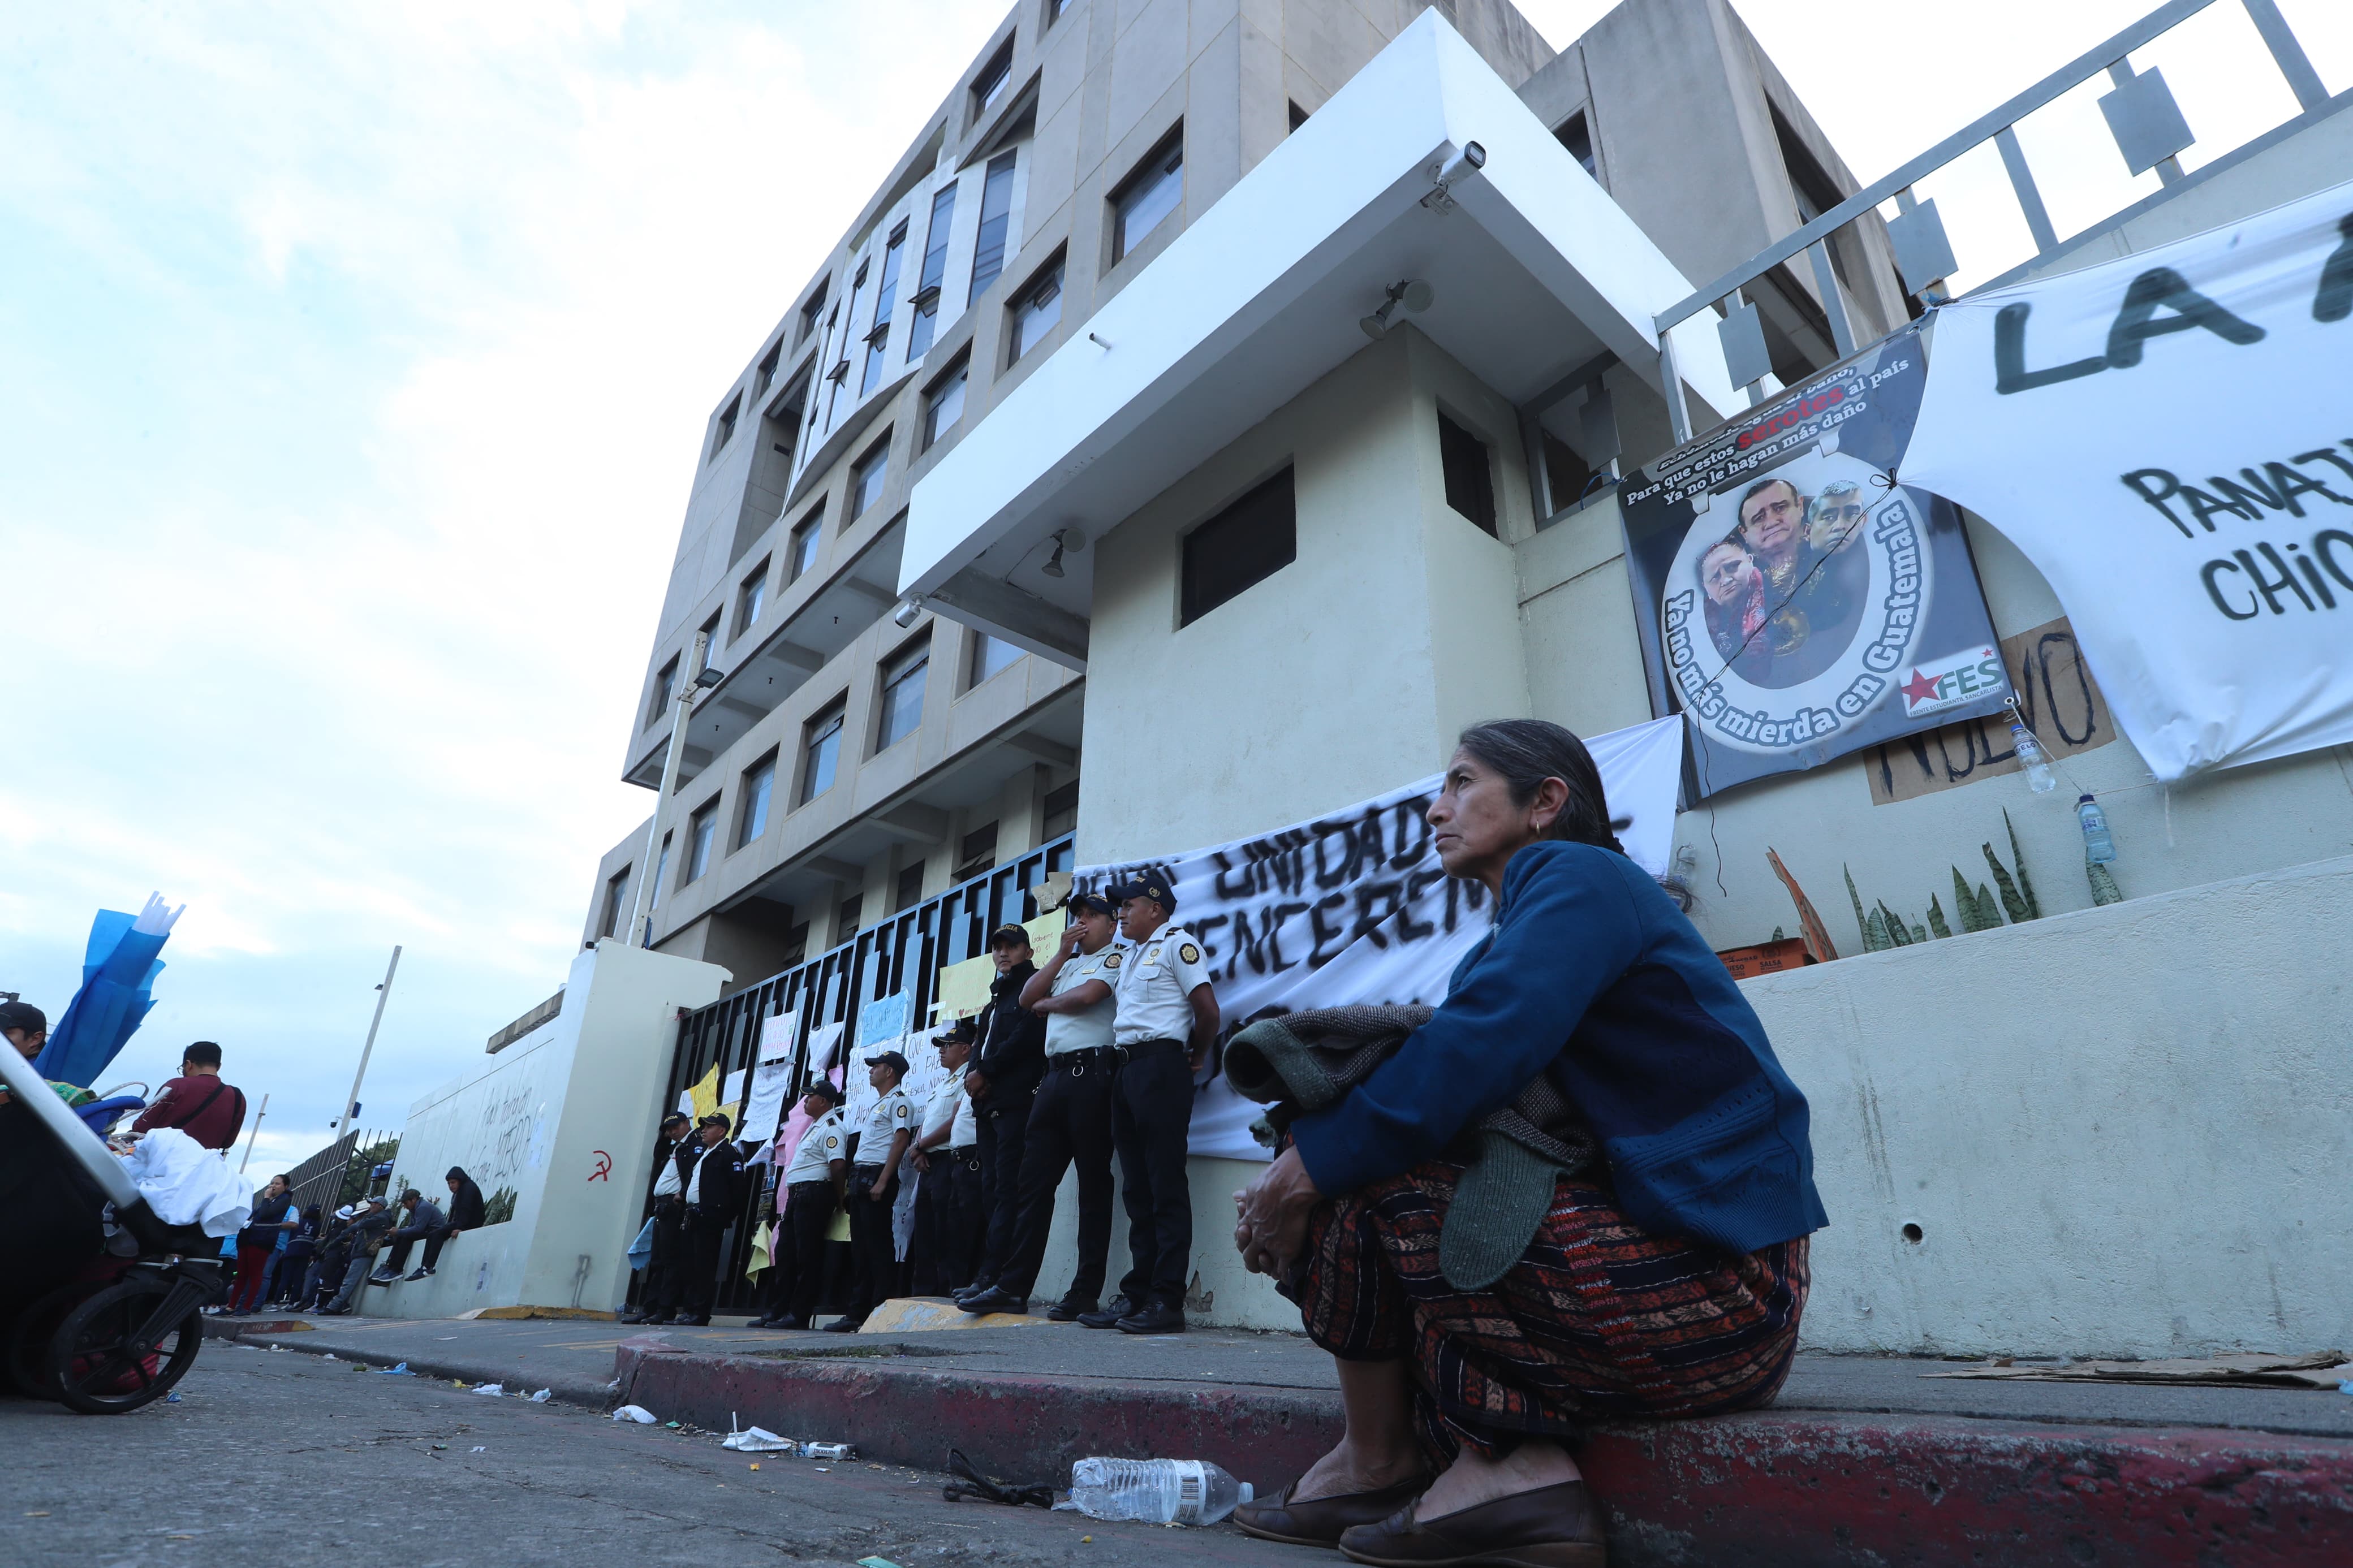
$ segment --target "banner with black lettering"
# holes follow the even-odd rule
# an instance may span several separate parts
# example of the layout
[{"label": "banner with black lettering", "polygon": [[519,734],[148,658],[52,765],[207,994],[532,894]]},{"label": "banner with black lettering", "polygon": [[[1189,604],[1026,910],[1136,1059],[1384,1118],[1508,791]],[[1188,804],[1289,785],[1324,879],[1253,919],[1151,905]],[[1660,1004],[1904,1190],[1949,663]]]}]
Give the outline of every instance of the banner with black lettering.
[{"label": "banner with black lettering", "polygon": [[[1223,1038],[1261,1017],[1310,1008],[1363,1003],[1439,1003],[1456,963],[1492,924],[1492,907],[1483,885],[1450,879],[1440,865],[1426,812],[1441,782],[1435,774],[1337,813],[1254,837],[1156,860],[1082,867],[1072,873],[1076,888],[1100,889],[1144,874],[1162,879],[1177,898],[1176,921],[1198,939],[1205,952],[1223,1020],[1219,1047],[1199,1077],[1189,1140],[1191,1153],[1254,1161],[1270,1157],[1249,1130],[1262,1108],[1234,1094],[1222,1079]],[[1613,816],[1632,819],[1619,836],[1630,858],[1655,876],[1665,873],[1672,846],[1683,754],[1683,721],[1668,719],[1588,739]]]},{"label": "banner with black lettering", "polygon": [[1903,479],[1953,497],[2015,542],[2053,587],[2118,725],[2160,780],[2353,742],[2353,184],[2344,184],[2215,230],[2110,262],[1959,300],[1937,310],[1926,391]]},{"label": "banner with black lettering", "polygon": [[1764,775],[1804,768],[1926,728],[2002,710],[2010,691],[1958,517],[1953,506],[1894,474],[1913,437],[1925,372],[1919,332],[1908,329],[1788,395],[1650,464],[1620,493],[1630,573],[1654,700],[1691,718],[1695,792],[1701,797]]}]

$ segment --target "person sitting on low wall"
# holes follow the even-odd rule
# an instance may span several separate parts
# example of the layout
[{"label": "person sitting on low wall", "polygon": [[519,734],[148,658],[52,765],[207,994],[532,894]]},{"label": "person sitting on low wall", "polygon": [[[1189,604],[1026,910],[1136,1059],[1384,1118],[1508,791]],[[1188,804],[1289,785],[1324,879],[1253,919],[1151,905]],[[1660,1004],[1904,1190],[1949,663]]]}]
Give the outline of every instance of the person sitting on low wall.
[{"label": "person sitting on low wall", "polygon": [[442,1209],[413,1188],[403,1191],[399,1202],[406,1222],[390,1233],[386,1261],[367,1279],[370,1284],[389,1285],[399,1281],[411,1245],[421,1240],[427,1244],[427,1263],[408,1278],[420,1279],[433,1272],[429,1260],[437,1257],[448,1231],[448,1222]]},{"label": "person sitting on low wall", "polygon": [[[1453,971],[1446,1001],[1374,1064],[1361,1051],[1325,1053],[1293,1082],[1287,1146],[1237,1200],[1237,1247],[1301,1308],[1306,1333],[1336,1360],[1345,1422],[1341,1443],[1280,1494],[1236,1510],[1240,1529],[1266,1539],[1339,1547],[1353,1559],[1388,1563],[1601,1561],[1600,1514],[1569,1451],[1591,1422],[1726,1413],[1769,1404],[1788,1374],[1809,1285],[1809,1235],[1828,1222],[1813,1181],[1806,1101],[1778,1064],[1754,1010],[1686,917],[1619,846],[1597,768],[1575,735],[1544,721],[1510,720],[1465,731],[1428,816],[1445,871],[1493,895],[1496,925]],[[1228,1046],[1228,1073],[1240,1087],[1240,1054],[1304,1055],[1303,1014],[1251,1026]]]}]

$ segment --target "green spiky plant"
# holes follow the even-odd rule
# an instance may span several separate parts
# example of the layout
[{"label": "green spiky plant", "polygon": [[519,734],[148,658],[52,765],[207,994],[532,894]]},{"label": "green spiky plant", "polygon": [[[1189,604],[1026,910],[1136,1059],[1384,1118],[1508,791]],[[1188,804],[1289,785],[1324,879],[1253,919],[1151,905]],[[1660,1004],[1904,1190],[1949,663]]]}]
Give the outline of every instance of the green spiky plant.
[{"label": "green spiky plant", "polygon": [[1887,921],[1875,911],[1867,917],[1850,868],[1842,866],[1847,889],[1866,953],[1884,950],[1895,944],[1887,929]]},{"label": "green spiky plant", "polygon": [[2026,919],[2039,919],[2041,915],[2038,900],[2029,875],[2014,825],[2005,807],[2003,812],[2020,891],[2026,911]]},{"label": "green spiky plant", "polygon": [[1951,868],[1956,901],[1956,911],[1964,933],[1998,928],[2002,924],[2000,909],[1982,882],[1973,893],[1957,866]]},{"label": "green spiky plant", "polygon": [[1936,939],[1949,938],[1953,933],[1936,896],[1932,894],[1927,911],[1927,925],[1930,931]]},{"label": "green spiky plant", "polygon": [[2123,896],[2107,867],[2104,864],[2091,859],[2086,856],[2086,871],[2094,907],[2124,901]]}]

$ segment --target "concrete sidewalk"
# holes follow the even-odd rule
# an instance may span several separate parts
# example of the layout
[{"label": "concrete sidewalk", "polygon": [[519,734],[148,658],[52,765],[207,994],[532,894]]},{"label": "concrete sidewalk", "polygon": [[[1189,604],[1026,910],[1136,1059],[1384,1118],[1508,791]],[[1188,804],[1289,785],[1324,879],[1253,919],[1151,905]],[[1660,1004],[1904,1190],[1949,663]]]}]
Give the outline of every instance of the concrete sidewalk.
[{"label": "concrete sidewalk", "polygon": [[[1804,1354],[1772,1410],[1711,1421],[1625,1426],[1598,1433],[1581,1458],[1613,1514],[1613,1562],[1763,1568],[1853,1561],[1915,1564],[2271,1564],[2353,1562],[2353,1398],[2335,1393],[1942,1380],[1947,1362]],[[1070,1460],[1092,1453],[1213,1458],[1265,1489],[1282,1485],[1337,1439],[1340,1412],[1331,1360],[1295,1336],[1213,1331],[1145,1339],[1057,1326],[857,1336],[756,1331],[733,1325],[642,1331],[597,1321],[405,1321],[328,1318],[311,1327],[224,1323],[246,1340],[440,1375],[554,1389],[558,1398],[596,1406],[625,1400],[704,1427],[757,1424],[797,1437],[853,1441],[869,1458],[936,1468],[953,1447],[989,1471],[1036,1482],[1066,1478]]]}]

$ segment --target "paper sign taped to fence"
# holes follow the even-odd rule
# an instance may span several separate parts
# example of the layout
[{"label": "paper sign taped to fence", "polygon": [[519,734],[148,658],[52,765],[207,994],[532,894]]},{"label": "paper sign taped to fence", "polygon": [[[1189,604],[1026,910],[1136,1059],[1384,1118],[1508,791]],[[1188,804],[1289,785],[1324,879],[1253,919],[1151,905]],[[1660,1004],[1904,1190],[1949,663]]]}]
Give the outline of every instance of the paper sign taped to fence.
[{"label": "paper sign taped to fence", "polygon": [[989,989],[996,974],[994,963],[985,954],[943,968],[939,973],[935,1009],[937,1021],[942,1024],[977,1014],[989,1002]]},{"label": "paper sign taped to fence", "polygon": [[796,1045],[800,1016],[797,1009],[771,1016],[764,1020],[757,1059],[763,1063],[790,1058]]}]

